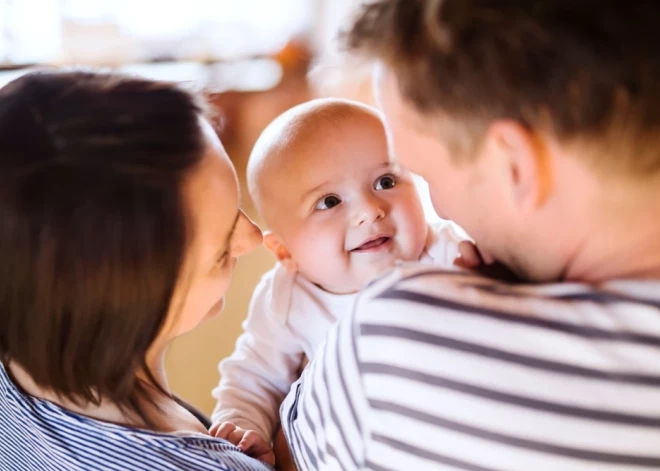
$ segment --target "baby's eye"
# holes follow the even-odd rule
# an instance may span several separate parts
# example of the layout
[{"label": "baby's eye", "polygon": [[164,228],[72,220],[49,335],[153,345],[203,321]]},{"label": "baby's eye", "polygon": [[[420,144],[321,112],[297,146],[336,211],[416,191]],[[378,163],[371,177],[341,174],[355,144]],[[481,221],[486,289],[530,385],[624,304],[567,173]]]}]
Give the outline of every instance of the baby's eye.
[{"label": "baby's eye", "polygon": [[341,200],[336,196],[330,195],[324,197],[316,204],[315,209],[318,210],[323,210],[330,209],[340,204]]},{"label": "baby's eye", "polygon": [[374,188],[376,190],[388,190],[394,188],[396,185],[396,178],[392,175],[384,175],[379,178],[375,183]]}]

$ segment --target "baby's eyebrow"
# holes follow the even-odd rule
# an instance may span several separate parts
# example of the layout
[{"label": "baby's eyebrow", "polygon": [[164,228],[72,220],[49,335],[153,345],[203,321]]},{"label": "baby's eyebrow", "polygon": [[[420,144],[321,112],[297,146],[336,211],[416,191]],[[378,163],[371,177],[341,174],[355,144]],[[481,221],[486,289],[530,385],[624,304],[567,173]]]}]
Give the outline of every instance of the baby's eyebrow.
[{"label": "baby's eyebrow", "polygon": [[302,202],[306,201],[310,196],[318,192],[329,183],[329,181],[325,181],[319,185],[314,187],[307,191],[303,193],[303,195],[301,199]]},{"label": "baby's eyebrow", "polygon": [[388,166],[395,172],[400,172],[402,168],[402,167],[395,157],[393,157]]},{"label": "baby's eyebrow", "polygon": [[394,161],[388,161],[378,166],[377,169],[379,171],[390,171],[393,173],[399,173],[402,167],[401,166],[398,162]]}]

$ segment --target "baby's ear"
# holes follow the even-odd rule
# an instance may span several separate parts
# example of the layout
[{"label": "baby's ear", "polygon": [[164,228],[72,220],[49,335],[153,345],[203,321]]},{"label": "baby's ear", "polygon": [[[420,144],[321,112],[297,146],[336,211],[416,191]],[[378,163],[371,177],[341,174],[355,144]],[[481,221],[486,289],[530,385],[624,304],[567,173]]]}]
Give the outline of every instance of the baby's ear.
[{"label": "baby's ear", "polygon": [[264,232],[263,240],[264,245],[275,257],[287,271],[294,272],[298,270],[297,264],[292,259],[291,255],[280,239],[270,231]]}]

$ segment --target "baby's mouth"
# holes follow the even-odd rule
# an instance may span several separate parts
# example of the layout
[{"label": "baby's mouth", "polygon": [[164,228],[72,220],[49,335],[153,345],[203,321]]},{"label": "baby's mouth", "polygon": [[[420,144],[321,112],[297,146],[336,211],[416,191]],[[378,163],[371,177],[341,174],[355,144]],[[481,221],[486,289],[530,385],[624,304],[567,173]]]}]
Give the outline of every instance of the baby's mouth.
[{"label": "baby's mouth", "polygon": [[383,236],[368,241],[364,243],[351,251],[356,252],[374,251],[379,249],[383,247],[391,241],[391,237]]}]

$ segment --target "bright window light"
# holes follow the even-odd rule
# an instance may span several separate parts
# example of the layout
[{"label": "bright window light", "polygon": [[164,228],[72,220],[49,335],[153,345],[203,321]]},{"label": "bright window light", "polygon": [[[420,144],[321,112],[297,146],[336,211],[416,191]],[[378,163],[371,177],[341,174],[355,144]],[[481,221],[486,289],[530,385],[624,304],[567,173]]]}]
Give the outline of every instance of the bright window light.
[{"label": "bright window light", "polygon": [[[0,63],[65,62],[71,57],[97,57],[100,63],[106,55],[114,61],[121,57],[116,50],[104,50],[112,44],[120,44],[119,49],[130,48],[124,55],[126,60],[149,60],[163,57],[180,60],[207,60],[240,59],[271,54],[280,50],[290,39],[309,32],[317,0],[37,0],[0,0]],[[77,48],[75,53],[68,52],[67,47]],[[80,48],[88,48],[91,53],[80,52]]]}]

